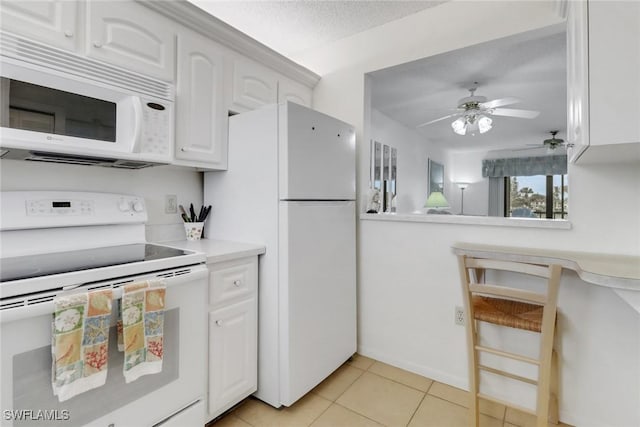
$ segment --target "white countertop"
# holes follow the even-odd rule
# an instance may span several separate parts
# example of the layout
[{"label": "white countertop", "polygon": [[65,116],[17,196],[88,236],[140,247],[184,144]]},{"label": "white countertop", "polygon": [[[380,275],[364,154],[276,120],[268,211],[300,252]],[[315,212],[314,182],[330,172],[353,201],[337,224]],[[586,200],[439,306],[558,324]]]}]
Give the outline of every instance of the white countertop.
[{"label": "white countertop", "polygon": [[178,241],[162,242],[163,245],[205,253],[207,258],[207,263],[216,263],[245,257],[261,255],[267,251],[264,245],[249,243],[219,240],[202,239],[193,241],[182,240]]},{"label": "white countertop", "polygon": [[512,218],[465,215],[430,214],[420,213],[384,213],[376,214],[360,213],[359,220],[378,221],[405,222],[432,223],[451,224],[479,225],[486,226],[537,228],[565,230],[571,229],[571,224],[568,220],[552,219],[524,218]]},{"label": "white countertop", "polygon": [[453,245],[454,253],[458,254],[476,256],[483,256],[513,261],[551,263],[556,263],[562,265],[562,267],[576,271],[579,277],[587,282],[606,287],[632,291],[640,291],[640,257],[634,256],[566,251],[549,249],[540,249],[486,245],[460,242]]}]

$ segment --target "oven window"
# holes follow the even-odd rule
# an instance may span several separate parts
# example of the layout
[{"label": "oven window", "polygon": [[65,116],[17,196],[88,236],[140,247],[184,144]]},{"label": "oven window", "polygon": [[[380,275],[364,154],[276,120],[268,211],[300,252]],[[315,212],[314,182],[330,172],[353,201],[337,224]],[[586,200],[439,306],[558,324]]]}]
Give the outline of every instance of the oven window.
[{"label": "oven window", "polygon": [[10,80],[9,91],[9,127],[19,129],[112,142],[116,141],[116,104],[114,103],[15,80]]},{"label": "oven window", "polygon": [[[178,308],[165,311],[163,331],[164,335],[164,353],[161,373],[144,376],[126,385],[123,374],[123,354],[117,350],[116,326],[111,327],[109,341],[108,370],[106,383],[102,386],[80,394],[64,402],[59,402],[57,397],[53,395],[51,383],[51,349],[49,345],[13,355],[13,410],[50,410],[67,411],[70,418],[48,421],[26,419],[14,421],[14,426],[60,426],[69,427],[82,426],[152,393],[179,379],[180,319],[180,312]],[[47,316],[48,323],[51,317]],[[114,306],[114,317],[116,304]]]}]

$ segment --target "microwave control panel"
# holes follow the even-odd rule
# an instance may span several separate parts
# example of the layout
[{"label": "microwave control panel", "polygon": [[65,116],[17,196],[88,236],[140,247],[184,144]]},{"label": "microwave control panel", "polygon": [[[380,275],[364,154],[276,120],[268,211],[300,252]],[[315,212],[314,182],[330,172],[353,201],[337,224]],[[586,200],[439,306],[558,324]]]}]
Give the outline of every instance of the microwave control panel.
[{"label": "microwave control panel", "polygon": [[172,147],[171,140],[172,128],[171,130],[172,116],[172,112],[171,105],[162,104],[145,100],[142,100],[143,104],[143,126],[141,134],[141,152],[163,156],[167,156],[171,155],[170,151]]}]

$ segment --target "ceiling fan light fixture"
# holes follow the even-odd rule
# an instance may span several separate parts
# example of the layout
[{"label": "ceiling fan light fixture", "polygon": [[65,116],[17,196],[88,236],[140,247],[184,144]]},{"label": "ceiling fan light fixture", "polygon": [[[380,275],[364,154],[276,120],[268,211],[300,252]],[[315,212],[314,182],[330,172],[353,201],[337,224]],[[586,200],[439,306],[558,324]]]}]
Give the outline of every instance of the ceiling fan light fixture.
[{"label": "ceiling fan light fixture", "polygon": [[464,135],[468,133],[474,134],[477,131],[482,134],[488,132],[492,127],[492,119],[484,115],[473,112],[460,117],[450,124],[455,134]]}]

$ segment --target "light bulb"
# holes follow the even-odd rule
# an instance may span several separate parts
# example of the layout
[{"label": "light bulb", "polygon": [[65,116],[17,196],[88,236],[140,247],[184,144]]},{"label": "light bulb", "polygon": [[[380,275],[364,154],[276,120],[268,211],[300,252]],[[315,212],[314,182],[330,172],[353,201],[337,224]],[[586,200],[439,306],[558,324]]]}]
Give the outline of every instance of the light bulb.
[{"label": "light bulb", "polygon": [[488,131],[492,128],[492,119],[484,115],[479,118],[478,123],[479,132],[482,134]]},{"label": "light bulb", "polygon": [[465,135],[466,133],[466,127],[465,118],[463,117],[458,118],[458,119],[451,123],[452,128],[455,133],[461,135]]}]

